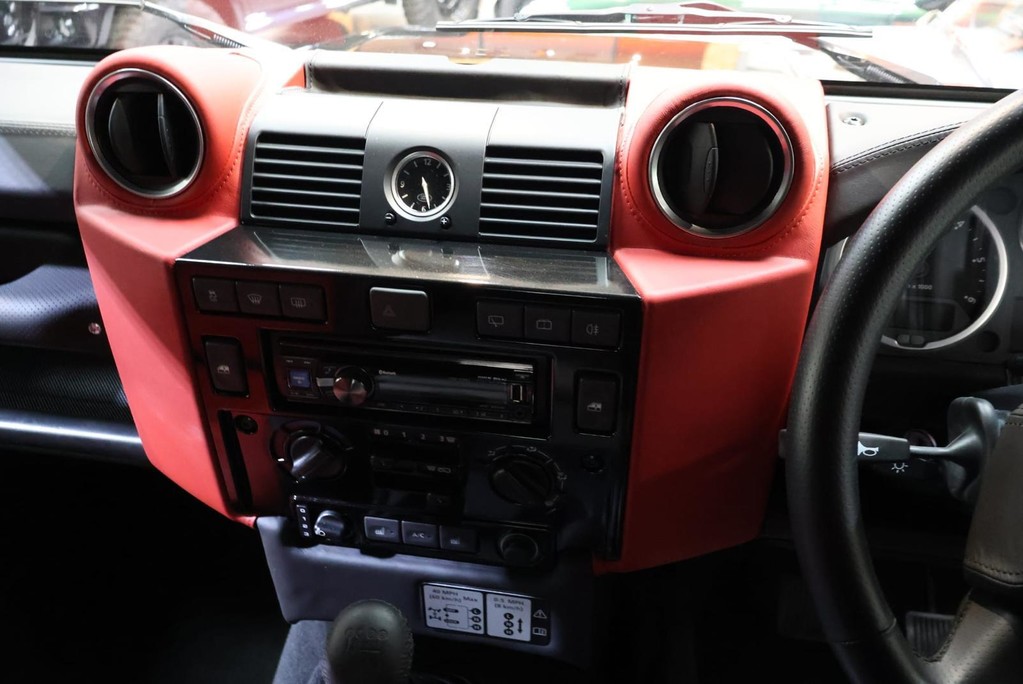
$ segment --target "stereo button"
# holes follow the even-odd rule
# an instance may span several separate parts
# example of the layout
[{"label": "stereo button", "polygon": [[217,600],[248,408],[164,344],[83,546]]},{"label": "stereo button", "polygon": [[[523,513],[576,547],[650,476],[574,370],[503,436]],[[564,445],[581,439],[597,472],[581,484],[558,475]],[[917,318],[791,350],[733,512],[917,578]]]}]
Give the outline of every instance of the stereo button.
[{"label": "stereo button", "polygon": [[310,370],[304,369],[289,369],[288,374],[288,387],[291,389],[298,389],[307,390],[312,388],[312,376]]}]

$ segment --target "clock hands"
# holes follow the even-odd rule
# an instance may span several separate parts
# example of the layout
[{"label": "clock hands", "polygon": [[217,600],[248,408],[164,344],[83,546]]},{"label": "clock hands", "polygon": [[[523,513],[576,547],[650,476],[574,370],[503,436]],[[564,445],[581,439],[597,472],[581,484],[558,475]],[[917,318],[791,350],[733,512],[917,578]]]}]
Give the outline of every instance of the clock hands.
[{"label": "clock hands", "polygon": [[427,181],[426,183],[425,177],[421,177],[421,182],[424,194],[426,199],[427,209],[431,209],[432,202],[429,191]]}]

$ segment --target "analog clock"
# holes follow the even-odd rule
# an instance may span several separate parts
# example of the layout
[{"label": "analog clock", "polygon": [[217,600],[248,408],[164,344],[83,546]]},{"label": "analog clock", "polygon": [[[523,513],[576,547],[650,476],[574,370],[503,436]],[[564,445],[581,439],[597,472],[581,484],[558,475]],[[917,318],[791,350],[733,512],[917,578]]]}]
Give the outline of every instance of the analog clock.
[{"label": "analog clock", "polygon": [[414,220],[423,220],[437,216],[448,209],[453,199],[456,181],[450,164],[439,154],[427,151],[417,151],[406,156],[396,165],[392,178],[391,192],[395,208],[405,216]]}]

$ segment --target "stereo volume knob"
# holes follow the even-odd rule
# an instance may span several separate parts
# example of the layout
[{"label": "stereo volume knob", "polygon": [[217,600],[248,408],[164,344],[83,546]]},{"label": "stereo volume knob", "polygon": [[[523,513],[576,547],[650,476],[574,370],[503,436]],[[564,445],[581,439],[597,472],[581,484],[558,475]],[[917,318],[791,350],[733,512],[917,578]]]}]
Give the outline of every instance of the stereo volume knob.
[{"label": "stereo volume knob", "polygon": [[335,397],[344,405],[353,407],[362,405],[367,399],[372,389],[372,384],[366,373],[360,369],[354,368],[345,368],[338,372],[333,383],[332,391]]}]

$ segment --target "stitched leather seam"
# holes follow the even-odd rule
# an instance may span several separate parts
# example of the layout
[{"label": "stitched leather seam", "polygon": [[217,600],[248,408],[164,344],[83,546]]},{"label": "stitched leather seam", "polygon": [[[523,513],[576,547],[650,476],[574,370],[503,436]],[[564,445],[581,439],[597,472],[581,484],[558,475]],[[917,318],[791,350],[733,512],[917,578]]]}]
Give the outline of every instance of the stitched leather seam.
[{"label": "stitched leather seam", "polygon": [[867,164],[913,149],[926,146],[934,145],[942,141],[947,136],[939,134],[930,138],[917,141],[912,144],[896,147],[885,151],[885,152],[861,159],[842,168],[833,167],[833,171],[834,175],[839,175]]},{"label": "stitched leather seam", "polygon": [[[1023,576],[1023,571],[1012,571],[1004,569],[988,564],[976,559],[968,559],[963,562],[968,566],[982,569],[1000,575],[1007,577],[1016,577]],[[1009,584],[1010,580],[1002,580]]]},{"label": "stitched leather seam", "polygon": [[952,625],[946,637],[938,651],[930,656],[921,658],[926,662],[932,663],[941,660],[947,652],[953,641],[954,636],[965,618],[966,611],[970,600],[970,593],[967,593],[955,617]]},{"label": "stitched leather seam", "polygon": [[850,157],[843,159],[832,166],[832,173],[838,175],[868,163],[919,147],[936,144],[956,130],[962,123],[952,124],[897,139],[869,149]]}]

